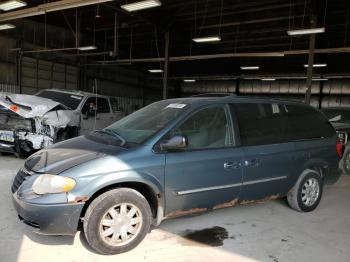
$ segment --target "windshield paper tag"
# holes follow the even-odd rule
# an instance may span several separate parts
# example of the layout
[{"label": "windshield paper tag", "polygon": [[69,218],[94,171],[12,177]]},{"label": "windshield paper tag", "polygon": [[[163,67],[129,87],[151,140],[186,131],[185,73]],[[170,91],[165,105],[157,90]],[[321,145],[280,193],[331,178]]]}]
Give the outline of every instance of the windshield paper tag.
[{"label": "windshield paper tag", "polygon": [[175,104],[170,104],[165,108],[175,108],[180,109],[185,107],[187,105],[185,104],[181,104],[173,103]]},{"label": "windshield paper tag", "polygon": [[82,99],[82,97],[73,95],[69,96],[72,98],[74,98],[80,100]]}]

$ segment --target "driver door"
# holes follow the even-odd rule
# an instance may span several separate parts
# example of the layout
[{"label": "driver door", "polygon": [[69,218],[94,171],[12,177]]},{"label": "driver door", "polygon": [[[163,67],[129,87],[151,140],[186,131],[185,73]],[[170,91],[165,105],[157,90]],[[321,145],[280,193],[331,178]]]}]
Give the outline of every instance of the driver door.
[{"label": "driver door", "polygon": [[241,148],[235,147],[233,128],[230,111],[227,105],[215,105],[198,110],[190,116],[171,132],[170,136],[179,135],[187,136],[188,142],[188,147],[177,151],[166,152],[165,183],[166,204],[165,214],[170,216],[174,214],[178,211],[187,211],[194,208],[212,208],[221,204],[227,204],[235,202],[240,191],[242,180],[242,152]]}]

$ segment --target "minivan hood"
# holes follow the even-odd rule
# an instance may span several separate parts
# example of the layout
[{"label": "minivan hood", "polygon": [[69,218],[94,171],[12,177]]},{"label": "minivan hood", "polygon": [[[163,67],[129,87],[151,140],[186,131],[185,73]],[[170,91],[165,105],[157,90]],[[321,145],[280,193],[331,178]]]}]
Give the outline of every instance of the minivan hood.
[{"label": "minivan hood", "polygon": [[128,149],[104,143],[91,139],[91,137],[84,135],[55,144],[52,146],[36,153],[27,159],[25,163],[25,167],[28,171],[32,171],[40,173],[47,173],[56,175],[64,171],[73,167],[89,161],[109,155],[115,155],[127,150]]}]

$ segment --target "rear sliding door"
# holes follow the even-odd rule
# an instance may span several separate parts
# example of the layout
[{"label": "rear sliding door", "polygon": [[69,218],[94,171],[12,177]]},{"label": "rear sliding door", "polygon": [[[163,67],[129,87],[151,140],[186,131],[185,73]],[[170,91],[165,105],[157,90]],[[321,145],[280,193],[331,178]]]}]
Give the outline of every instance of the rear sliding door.
[{"label": "rear sliding door", "polygon": [[293,142],[289,142],[288,133],[288,125],[287,110],[285,105],[274,103],[238,103],[233,106],[238,122],[241,143],[243,151],[243,181],[240,199],[247,200],[261,199],[267,196],[276,195],[282,195],[286,193],[289,187],[288,182],[294,171],[295,153]]}]

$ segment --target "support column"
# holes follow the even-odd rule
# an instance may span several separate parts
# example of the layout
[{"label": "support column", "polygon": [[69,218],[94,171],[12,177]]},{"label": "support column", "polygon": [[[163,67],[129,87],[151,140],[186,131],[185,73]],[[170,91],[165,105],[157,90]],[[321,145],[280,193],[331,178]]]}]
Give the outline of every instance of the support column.
[{"label": "support column", "polygon": [[[310,103],[311,95],[312,77],[313,73],[314,55],[315,44],[316,34],[312,34],[310,35],[309,46],[308,64],[307,73],[307,80],[306,85],[307,87],[305,97],[305,103],[309,105]],[[315,28],[316,26],[316,16],[313,16],[311,22],[311,28]]]},{"label": "support column", "polygon": [[167,99],[168,95],[168,76],[169,58],[169,32],[168,30],[165,34],[165,57],[164,64],[163,81],[163,99]]},{"label": "support column", "polygon": [[324,81],[320,81],[320,86],[319,101],[319,107],[317,108],[321,109],[322,107],[323,93]]},{"label": "support column", "polygon": [[235,92],[236,96],[239,96],[240,92],[239,91],[241,79],[239,78],[237,78],[236,81],[235,90],[236,88]]}]

